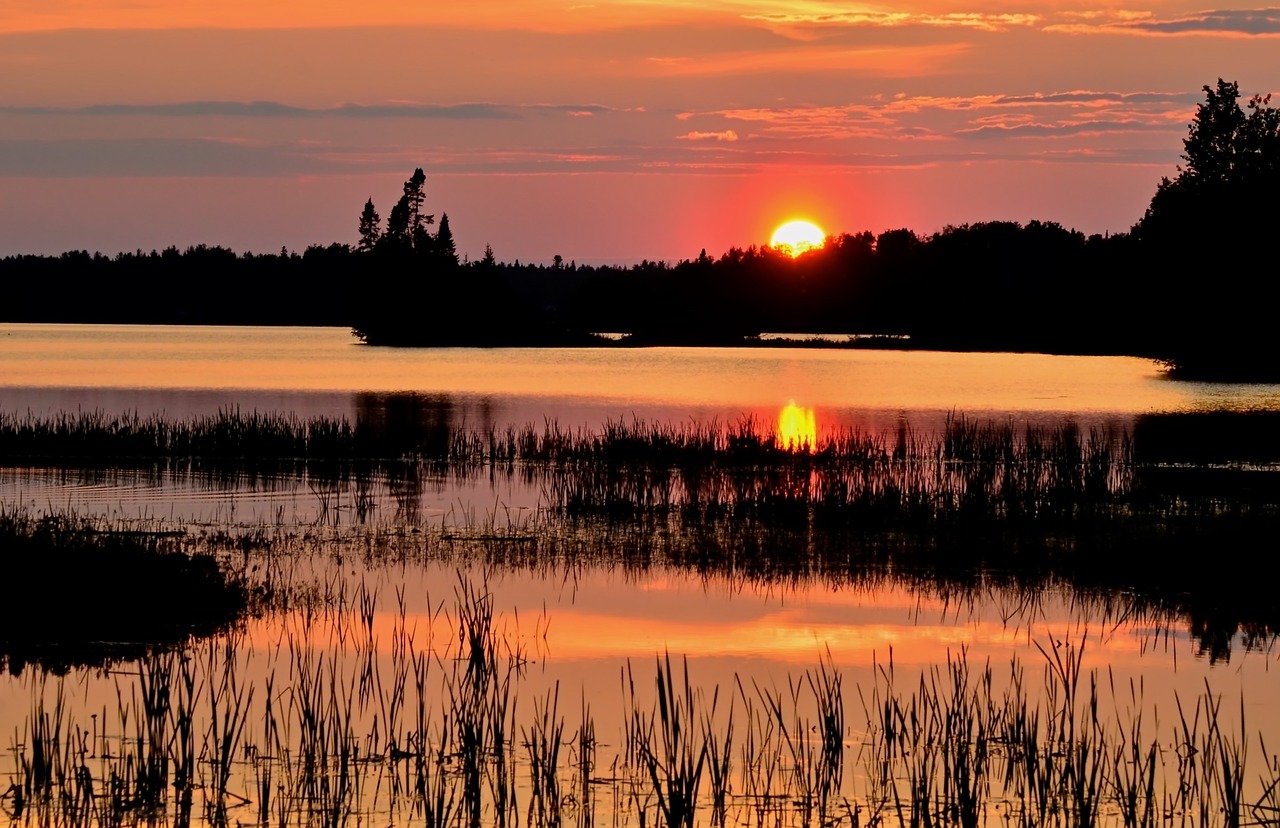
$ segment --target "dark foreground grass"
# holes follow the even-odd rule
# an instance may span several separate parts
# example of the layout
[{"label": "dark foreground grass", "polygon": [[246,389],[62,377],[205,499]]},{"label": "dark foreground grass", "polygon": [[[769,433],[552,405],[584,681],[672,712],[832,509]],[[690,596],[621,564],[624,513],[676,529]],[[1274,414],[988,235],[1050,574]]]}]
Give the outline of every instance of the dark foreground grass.
[{"label": "dark foreground grass", "polygon": [[138,655],[150,647],[180,644],[193,635],[209,634],[231,623],[246,609],[248,595],[242,582],[228,576],[211,556],[186,554],[181,548],[181,533],[112,531],[66,516],[33,517],[17,511],[0,514],[0,569],[3,573],[4,594],[0,604],[0,665],[17,674],[28,661],[53,669]]},{"label": "dark foreground grass", "polygon": [[[661,654],[653,665],[626,663],[618,696],[562,706],[558,682],[532,703],[517,704],[530,674],[526,637],[496,610],[487,585],[460,578],[452,606],[441,605],[426,628],[402,611],[378,632],[378,595],[364,588],[337,596],[334,610],[280,643],[281,659],[265,681],[249,682],[238,637],[144,658],[117,682],[117,701],[90,724],[68,704],[65,682],[33,682],[29,715],[14,737],[9,789],[0,794],[0,807],[14,824],[85,826],[152,824],[512,826],[522,825],[787,826],[1013,826],[1046,828],[1273,825],[1279,811],[1280,769],[1267,729],[1246,716],[1246,699],[1225,697],[1208,684],[1157,707],[1140,677],[1127,683],[1086,660],[1086,641],[1044,641],[1038,653],[993,665],[959,651],[917,673],[874,658],[869,678],[856,683],[828,653],[814,669],[771,683],[740,675],[723,684],[703,683],[687,663]],[[602,732],[591,711],[621,699],[620,731]]]}]

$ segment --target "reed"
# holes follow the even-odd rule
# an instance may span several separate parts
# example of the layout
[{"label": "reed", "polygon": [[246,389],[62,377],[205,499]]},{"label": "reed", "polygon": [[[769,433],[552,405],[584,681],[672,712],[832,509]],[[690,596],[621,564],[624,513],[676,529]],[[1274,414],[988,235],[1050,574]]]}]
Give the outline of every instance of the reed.
[{"label": "reed", "polygon": [[594,807],[593,776],[596,766],[597,741],[594,720],[584,694],[582,702],[581,724],[575,740],[577,757],[575,764],[577,775],[575,787],[575,794],[577,801],[578,825],[582,828],[587,828],[594,824]]},{"label": "reed", "polygon": [[690,685],[687,661],[683,662],[680,680],[675,677],[669,653],[656,663],[656,697],[653,709],[646,714],[635,699],[633,678],[628,664],[628,686],[631,692],[631,727],[634,754],[645,773],[656,801],[661,824],[670,828],[689,828],[693,825],[699,790],[708,753],[706,732],[698,727],[701,694]]},{"label": "reed", "polygon": [[732,768],[734,741],[734,710],[733,697],[729,696],[728,714],[723,725],[718,722],[715,711],[718,692],[718,687],[709,710],[703,710],[702,725],[703,738],[707,746],[707,768],[710,791],[710,821],[713,826],[725,826],[728,815],[728,805],[731,792]]},{"label": "reed", "polygon": [[523,734],[528,757],[531,789],[529,811],[530,819],[540,825],[556,828],[562,824],[562,800],[560,782],[560,753],[563,743],[564,720],[558,713],[559,685],[557,681],[554,691],[550,692],[540,705],[535,700],[533,724]]}]

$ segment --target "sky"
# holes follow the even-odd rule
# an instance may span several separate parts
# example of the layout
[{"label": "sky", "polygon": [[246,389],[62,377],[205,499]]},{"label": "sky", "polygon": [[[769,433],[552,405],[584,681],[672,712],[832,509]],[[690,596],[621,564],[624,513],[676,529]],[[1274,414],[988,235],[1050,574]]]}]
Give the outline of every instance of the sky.
[{"label": "sky", "polygon": [[369,197],[385,219],[414,167],[425,169],[428,213],[447,213],[461,254],[477,259],[489,243],[500,260],[628,263],[687,258],[766,241],[786,218],[806,217],[832,233],[910,228],[925,235],[952,224],[992,220],[1054,221],[1087,233],[1126,231],[1140,217],[1161,177],[1176,175],[1185,131],[1206,84],[1236,79],[1244,96],[1280,89],[1280,9],[1136,0],[1109,7],[1096,0],[893,0],[864,4],[818,0],[484,0],[451,4],[410,0],[222,0],[218,3],[130,0],[0,0],[0,255],[84,249],[109,253],[205,243],[261,252],[356,240],[359,212]]}]

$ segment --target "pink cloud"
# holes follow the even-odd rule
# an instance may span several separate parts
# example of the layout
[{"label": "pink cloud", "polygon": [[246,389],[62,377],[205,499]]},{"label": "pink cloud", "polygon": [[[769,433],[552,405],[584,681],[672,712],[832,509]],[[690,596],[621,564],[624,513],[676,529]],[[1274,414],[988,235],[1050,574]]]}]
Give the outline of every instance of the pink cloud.
[{"label": "pink cloud", "polygon": [[677,140],[696,141],[705,141],[710,140],[724,142],[735,142],[739,140],[738,134],[734,130],[731,129],[717,132],[692,131],[682,135],[676,136]]}]

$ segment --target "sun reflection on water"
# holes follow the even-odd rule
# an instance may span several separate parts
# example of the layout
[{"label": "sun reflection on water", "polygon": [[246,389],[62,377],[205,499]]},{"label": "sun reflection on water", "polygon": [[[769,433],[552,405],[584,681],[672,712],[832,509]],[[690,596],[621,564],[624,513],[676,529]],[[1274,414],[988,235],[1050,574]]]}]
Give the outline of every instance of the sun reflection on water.
[{"label": "sun reflection on water", "polygon": [[799,407],[793,400],[780,410],[776,439],[779,446],[785,449],[795,451],[813,451],[816,445],[816,421],[814,409]]}]

